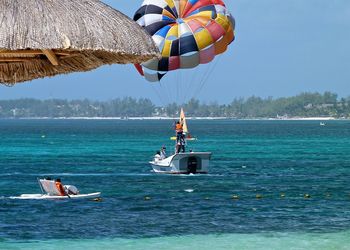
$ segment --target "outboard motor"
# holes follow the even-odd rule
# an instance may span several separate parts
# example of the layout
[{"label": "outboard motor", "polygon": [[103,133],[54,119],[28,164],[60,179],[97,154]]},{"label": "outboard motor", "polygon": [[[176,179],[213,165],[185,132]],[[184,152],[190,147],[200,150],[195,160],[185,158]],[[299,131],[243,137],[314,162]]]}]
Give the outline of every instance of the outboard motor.
[{"label": "outboard motor", "polygon": [[71,185],[64,185],[65,190],[68,195],[78,195],[79,193],[79,191],[75,186]]},{"label": "outboard motor", "polygon": [[197,169],[198,165],[197,158],[195,157],[189,157],[188,160],[187,170],[188,174],[195,174],[197,173]]}]

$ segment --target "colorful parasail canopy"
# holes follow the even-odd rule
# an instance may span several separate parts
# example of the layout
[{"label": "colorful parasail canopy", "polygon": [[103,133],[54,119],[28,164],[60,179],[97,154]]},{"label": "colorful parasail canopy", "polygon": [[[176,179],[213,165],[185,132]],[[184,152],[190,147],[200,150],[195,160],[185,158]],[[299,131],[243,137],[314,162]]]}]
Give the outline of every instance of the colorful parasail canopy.
[{"label": "colorful parasail canopy", "polygon": [[[235,26],[235,20],[228,11],[222,0],[145,0],[140,8],[135,14],[134,19],[137,23],[144,27],[152,37],[161,52],[162,57],[159,59],[152,59],[141,65],[135,65],[139,72],[149,81],[154,82],[158,81],[169,71],[180,69],[193,68],[201,64],[205,64],[210,62],[218,55],[224,53],[235,38],[234,32]],[[150,74],[144,68],[151,70]]]}]

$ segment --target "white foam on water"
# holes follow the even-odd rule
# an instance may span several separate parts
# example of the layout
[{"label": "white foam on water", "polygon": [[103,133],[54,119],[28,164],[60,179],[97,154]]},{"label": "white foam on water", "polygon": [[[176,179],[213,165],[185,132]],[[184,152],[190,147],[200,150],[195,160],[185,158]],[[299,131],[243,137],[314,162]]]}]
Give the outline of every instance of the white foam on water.
[{"label": "white foam on water", "polygon": [[50,250],[56,249],[89,250],[102,249],[107,250],[112,249],[135,250],[155,249],[174,250],[226,250],[230,249],[249,250],[325,250],[333,249],[336,250],[345,250],[349,249],[350,243],[350,231],[345,232],[317,234],[305,233],[280,233],[258,234],[236,234],[214,235],[194,235],[153,238],[131,239],[109,239],[87,240],[54,240],[38,242],[18,243],[14,242],[8,243],[4,242],[0,242],[0,249],[25,249]]},{"label": "white foam on water", "polygon": [[186,189],[183,191],[190,193],[194,192],[194,189]]}]

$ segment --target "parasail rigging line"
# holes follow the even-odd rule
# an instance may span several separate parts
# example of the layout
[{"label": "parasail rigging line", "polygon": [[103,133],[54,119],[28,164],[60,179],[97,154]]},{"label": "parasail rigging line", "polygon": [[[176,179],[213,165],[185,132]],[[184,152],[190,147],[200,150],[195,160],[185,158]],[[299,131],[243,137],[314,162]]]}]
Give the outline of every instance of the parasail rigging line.
[{"label": "parasail rigging line", "polygon": [[156,94],[162,105],[164,108],[166,106],[164,101],[161,95],[156,87],[157,86],[153,86],[152,84],[152,89]]},{"label": "parasail rigging line", "polygon": [[217,59],[216,62],[212,64],[212,68],[207,71],[205,76],[203,76],[202,81],[200,83],[199,87],[197,91],[198,92],[194,94],[200,95],[201,92],[205,86],[208,82],[209,77],[210,77],[215,69],[219,62],[222,57],[219,55],[218,57],[217,55]]}]

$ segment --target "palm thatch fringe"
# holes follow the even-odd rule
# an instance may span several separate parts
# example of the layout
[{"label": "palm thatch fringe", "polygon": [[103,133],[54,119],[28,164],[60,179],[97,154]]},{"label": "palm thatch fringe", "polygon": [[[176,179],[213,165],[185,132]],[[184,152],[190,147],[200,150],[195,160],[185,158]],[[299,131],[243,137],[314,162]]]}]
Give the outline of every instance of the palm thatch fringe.
[{"label": "palm thatch fringe", "polygon": [[0,83],[8,85],[43,77],[66,73],[89,71],[105,64],[126,63],[140,63],[159,56],[159,52],[152,39],[145,30],[125,15],[98,0],[0,0]]}]

